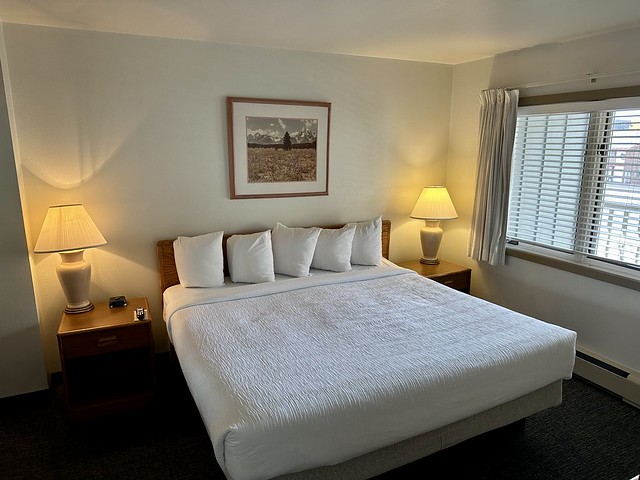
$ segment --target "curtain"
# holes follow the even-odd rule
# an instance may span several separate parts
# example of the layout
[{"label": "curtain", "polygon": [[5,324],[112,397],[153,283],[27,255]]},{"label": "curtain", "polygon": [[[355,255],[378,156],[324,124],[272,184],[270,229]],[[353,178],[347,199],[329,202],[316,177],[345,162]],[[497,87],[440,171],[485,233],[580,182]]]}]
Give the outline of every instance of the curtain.
[{"label": "curtain", "polygon": [[492,265],[503,265],[505,257],[506,236],[508,216],[509,188],[511,172],[511,164],[517,117],[517,109],[519,94],[518,90],[496,89],[483,90],[479,96],[481,104],[479,138],[478,168],[476,182],[476,190],[469,243],[467,255],[476,260],[487,262]]}]

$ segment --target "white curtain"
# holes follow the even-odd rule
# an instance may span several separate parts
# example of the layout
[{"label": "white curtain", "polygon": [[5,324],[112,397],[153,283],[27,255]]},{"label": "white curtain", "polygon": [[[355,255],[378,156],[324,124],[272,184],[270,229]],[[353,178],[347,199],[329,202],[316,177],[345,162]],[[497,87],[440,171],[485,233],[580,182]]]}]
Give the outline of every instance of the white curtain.
[{"label": "white curtain", "polygon": [[511,164],[517,117],[518,90],[491,89],[482,91],[479,97],[481,104],[479,138],[478,168],[476,186],[476,191],[468,251],[468,256],[477,260],[487,262],[492,265],[504,265],[505,255]]}]

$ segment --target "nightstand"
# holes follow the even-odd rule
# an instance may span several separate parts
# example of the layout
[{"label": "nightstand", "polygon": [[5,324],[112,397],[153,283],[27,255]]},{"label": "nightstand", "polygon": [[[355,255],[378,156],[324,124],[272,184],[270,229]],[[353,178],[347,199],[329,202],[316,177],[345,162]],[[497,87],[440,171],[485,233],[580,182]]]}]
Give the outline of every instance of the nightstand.
[{"label": "nightstand", "polygon": [[[155,356],[148,300],[144,298],[129,299],[128,306],[110,309],[107,302],[96,304],[94,309],[86,313],[74,314],[63,313],[57,333],[67,405],[71,420],[80,420],[146,406],[154,402],[156,390]],[[147,316],[144,320],[135,320],[134,314],[137,307],[146,308]]]},{"label": "nightstand", "polygon": [[441,260],[439,264],[433,265],[422,264],[419,260],[414,260],[410,261],[396,263],[398,266],[412,270],[423,276],[455,289],[466,293],[470,293],[471,275],[471,269]]}]

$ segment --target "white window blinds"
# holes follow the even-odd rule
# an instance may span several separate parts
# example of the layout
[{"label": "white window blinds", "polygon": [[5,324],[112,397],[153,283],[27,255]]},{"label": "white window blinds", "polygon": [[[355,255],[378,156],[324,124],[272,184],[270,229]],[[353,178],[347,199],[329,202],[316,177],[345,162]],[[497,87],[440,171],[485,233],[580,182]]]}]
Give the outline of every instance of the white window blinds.
[{"label": "white window blinds", "polygon": [[589,258],[635,267],[640,267],[640,104],[637,99],[626,99],[622,102],[630,108],[620,108],[620,101],[591,102],[588,109],[565,105],[531,107],[519,113],[514,148],[507,238],[511,241],[527,243],[573,253],[579,262]]}]

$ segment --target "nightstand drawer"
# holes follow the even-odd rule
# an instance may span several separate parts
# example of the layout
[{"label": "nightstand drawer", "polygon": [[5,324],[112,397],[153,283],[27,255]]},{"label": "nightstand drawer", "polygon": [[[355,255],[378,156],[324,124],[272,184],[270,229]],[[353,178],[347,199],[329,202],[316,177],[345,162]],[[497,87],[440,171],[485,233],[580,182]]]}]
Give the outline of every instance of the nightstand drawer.
[{"label": "nightstand drawer", "polygon": [[61,346],[66,359],[100,354],[141,347],[149,347],[151,342],[148,322],[140,325],[107,329],[62,336],[60,338]]},{"label": "nightstand drawer", "polygon": [[470,285],[470,272],[461,272],[442,276],[430,277],[430,278],[435,281],[457,290],[461,290],[465,291],[469,289]]}]

